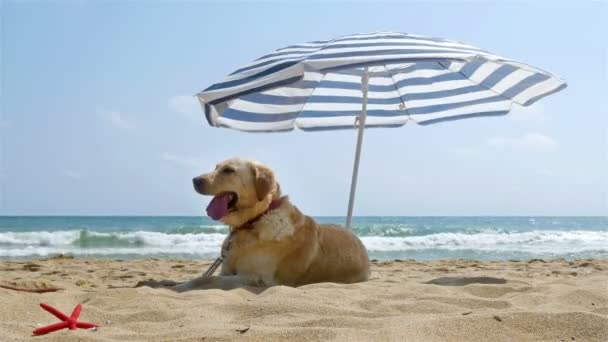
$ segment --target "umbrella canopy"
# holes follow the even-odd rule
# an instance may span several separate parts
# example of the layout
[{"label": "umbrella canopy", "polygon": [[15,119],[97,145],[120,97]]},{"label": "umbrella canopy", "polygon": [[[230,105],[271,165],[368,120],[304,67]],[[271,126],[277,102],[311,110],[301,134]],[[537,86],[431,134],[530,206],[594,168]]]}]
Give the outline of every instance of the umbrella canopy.
[{"label": "umbrella canopy", "polygon": [[394,32],[349,35],[326,41],[318,41],[294,45],[279,49],[230,74],[224,81],[213,85],[197,94],[210,125],[254,132],[287,131],[297,127],[303,130],[359,129],[346,226],[350,227],[364,127],[399,127],[410,121],[422,125],[475,117],[504,115],[509,112],[513,103],[528,106],[543,97],[565,88],[567,83],[550,73],[523,63],[502,57],[461,42]]},{"label": "umbrella canopy", "polygon": [[361,111],[362,96],[361,79],[365,66],[369,66],[368,116],[365,127],[398,127],[410,121],[420,124],[430,124],[445,121],[480,116],[493,116],[507,114],[513,102],[526,106],[547,95],[563,89],[566,85],[563,80],[543,70],[499,56],[460,42],[408,34],[388,32],[345,36],[331,40],[294,45],[279,49],[232,73],[223,81],[213,85],[198,94],[210,125],[248,131],[285,131],[297,127],[304,130],[318,130],[352,128]]}]

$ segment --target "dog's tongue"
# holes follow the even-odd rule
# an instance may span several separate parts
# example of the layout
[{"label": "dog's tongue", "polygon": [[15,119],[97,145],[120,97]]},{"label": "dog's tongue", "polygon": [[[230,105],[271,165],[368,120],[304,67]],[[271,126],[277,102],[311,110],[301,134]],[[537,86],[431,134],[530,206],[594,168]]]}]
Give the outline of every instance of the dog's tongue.
[{"label": "dog's tongue", "polygon": [[208,216],[215,220],[219,220],[223,217],[227,215],[229,210],[229,203],[231,199],[229,194],[225,194],[223,195],[219,195],[214,197],[209,204],[206,209]]}]

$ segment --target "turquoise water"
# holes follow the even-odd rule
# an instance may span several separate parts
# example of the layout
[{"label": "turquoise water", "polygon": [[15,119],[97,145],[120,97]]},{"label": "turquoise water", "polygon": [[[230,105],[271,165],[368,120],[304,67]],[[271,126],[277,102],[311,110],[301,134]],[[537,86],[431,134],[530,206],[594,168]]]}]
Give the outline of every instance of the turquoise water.
[{"label": "turquoise water", "polygon": [[[384,259],[405,258],[424,260],[451,258],[483,259],[574,258],[608,258],[608,217],[356,217],[353,222],[354,230],[361,238],[372,258]],[[47,256],[60,253],[85,257],[108,258],[215,258],[228,229],[206,217],[75,217],[64,216],[42,217],[22,217],[2,216],[0,220],[0,259],[22,259]],[[344,223],[344,217],[318,217],[317,221],[324,223]]]}]

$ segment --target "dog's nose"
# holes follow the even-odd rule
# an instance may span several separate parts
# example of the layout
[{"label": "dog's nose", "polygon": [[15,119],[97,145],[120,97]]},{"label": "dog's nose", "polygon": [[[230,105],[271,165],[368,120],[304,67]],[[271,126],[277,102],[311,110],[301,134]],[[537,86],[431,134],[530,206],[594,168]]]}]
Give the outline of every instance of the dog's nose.
[{"label": "dog's nose", "polygon": [[206,183],[206,182],[205,178],[204,178],[200,176],[193,178],[193,184],[194,188],[197,192],[202,193],[205,191]]}]

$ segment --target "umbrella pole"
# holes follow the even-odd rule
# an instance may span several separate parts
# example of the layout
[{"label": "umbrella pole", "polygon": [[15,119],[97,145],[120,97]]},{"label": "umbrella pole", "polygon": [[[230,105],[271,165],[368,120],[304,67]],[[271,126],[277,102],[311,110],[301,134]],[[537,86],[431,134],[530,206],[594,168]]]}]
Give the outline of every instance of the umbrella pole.
[{"label": "umbrella pole", "polygon": [[[365,125],[367,114],[368,83],[369,80],[368,67],[365,67],[362,77],[362,90],[363,94],[362,109],[361,113],[358,119],[358,133],[355,158],[354,162],[349,201],[346,225],[346,229],[351,229],[352,218],[358,173],[361,150]],[[355,120],[355,126],[357,123]]]}]

